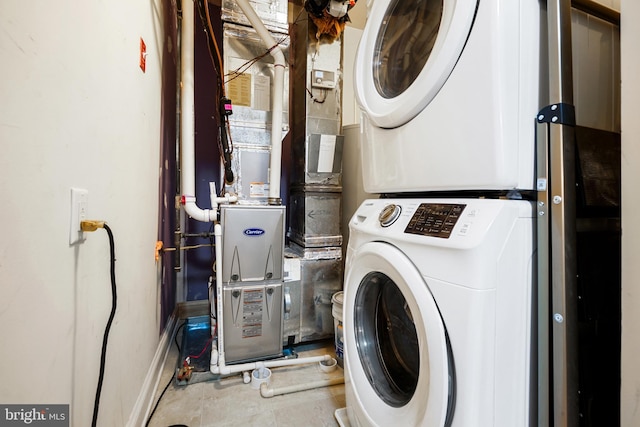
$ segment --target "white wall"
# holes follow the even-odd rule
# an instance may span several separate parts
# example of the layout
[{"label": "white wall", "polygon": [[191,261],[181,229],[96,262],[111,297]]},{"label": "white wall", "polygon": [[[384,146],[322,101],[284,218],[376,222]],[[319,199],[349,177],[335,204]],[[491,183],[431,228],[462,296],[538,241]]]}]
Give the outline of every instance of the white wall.
[{"label": "white wall", "polygon": [[573,9],[571,14],[572,24],[574,103],[576,111],[576,121],[578,125],[614,132],[620,132],[620,92],[619,87],[620,63],[619,28],[598,18],[593,17],[584,12]]},{"label": "white wall", "polygon": [[355,98],[354,81],[354,63],[358,45],[362,34],[362,30],[348,25],[345,29],[343,34],[342,55],[343,81],[342,104],[342,122],[343,126],[351,125],[360,122],[360,110]]},{"label": "white wall", "polygon": [[[358,44],[363,33],[362,29],[350,25],[345,28],[343,39],[343,67],[342,134],[344,135],[342,189],[342,214],[343,254],[346,254],[349,235],[349,221],[362,202],[368,198],[377,198],[378,194],[371,194],[364,191],[362,180],[362,171],[360,153],[361,149],[360,132],[360,109],[355,99],[354,82],[354,62]],[[352,11],[359,11],[366,10],[364,2]],[[363,13],[361,22],[364,26],[365,17]]]},{"label": "white wall", "polygon": [[640,146],[637,139],[640,134],[640,53],[637,42],[640,38],[640,28],[637,24],[640,19],[640,3],[636,0],[623,0],[621,13],[622,107],[622,348],[621,427],[640,426],[640,365],[637,360],[640,353],[640,265],[639,261],[640,245],[640,224],[637,219],[640,208],[640,193],[637,188],[640,166]]},{"label": "white wall", "polygon": [[593,0],[596,2],[615,10],[620,11],[621,0]]},{"label": "white wall", "polygon": [[[62,0],[52,2],[0,1],[0,196],[2,200],[0,254],[0,368],[0,402],[24,404],[71,404],[72,426],[90,426],[99,365],[102,337],[111,306],[108,239],[104,229],[88,235],[85,243],[69,246],[70,187],[80,187],[89,190],[89,217],[106,220],[115,233],[118,309],[111,332],[101,403],[99,426],[126,425],[159,340],[157,269],[153,258],[157,232],[160,129],[160,70],[163,36],[160,0],[142,2],[115,0],[106,2]],[[143,36],[149,53],[146,74],[139,69],[139,39]]]}]

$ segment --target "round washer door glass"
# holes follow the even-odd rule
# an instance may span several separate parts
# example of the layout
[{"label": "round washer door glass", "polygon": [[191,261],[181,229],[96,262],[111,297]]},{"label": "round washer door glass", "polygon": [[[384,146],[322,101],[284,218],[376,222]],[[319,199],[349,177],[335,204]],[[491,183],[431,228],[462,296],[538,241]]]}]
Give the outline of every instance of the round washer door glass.
[{"label": "round washer door glass", "polygon": [[359,105],[375,125],[384,128],[392,128],[400,126],[411,120],[433,100],[448,79],[462,53],[473,26],[478,0],[374,0],[358,49],[354,66],[355,90]]},{"label": "round washer door glass", "polygon": [[343,309],[345,346],[344,353],[351,390],[356,398],[353,402],[354,412],[369,420],[361,422],[379,425],[448,425],[455,408],[455,372],[452,353],[445,326],[436,303],[421,273],[404,253],[392,245],[381,242],[368,242],[356,249],[346,271]]},{"label": "round washer door glass", "polygon": [[379,272],[373,272],[364,277],[355,299],[354,323],[359,326],[355,331],[358,354],[368,380],[380,398],[390,406],[399,407],[406,405],[414,395],[420,370],[420,353],[417,334],[410,309],[400,290],[388,276]]},{"label": "round washer door glass", "polygon": [[392,0],[387,10],[375,44],[373,65],[374,83],[379,94],[385,98],[394,98],[403,92],[413,83],[424,67],[433,49],[440,25],[444,0],[424,0],[417,3],[403,0]]}]

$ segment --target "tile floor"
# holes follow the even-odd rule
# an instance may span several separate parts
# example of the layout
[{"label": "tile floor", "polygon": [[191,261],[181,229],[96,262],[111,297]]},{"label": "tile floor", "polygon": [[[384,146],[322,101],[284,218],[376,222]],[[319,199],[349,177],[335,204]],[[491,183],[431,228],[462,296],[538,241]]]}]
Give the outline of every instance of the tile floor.
[{"label": "tile floor", "polygon": [[[302,426],[306,427],[335,426],[339,425],[334,416],[334,410],[345,407],[344,385],[339,385],[264,398],[260,396],[260,391],[252,388],[250,384],[244,384],[239,374],[215,380],[211,375],[204,373],[192,378],[196,381],[184,386],[177,385],[174,379],[167,389],[149,423],[149,427],[166,427],[176,425],[183,425],[191,427],[233,426],[238,427],[287,427]],[[317,363],[294,366],[271,368],[272,373],[270,386],[274,388],[311,381],[341,377],[344,371],[339,367],[331,373],[322,372]],[[154,400],[154,405],[160,395],[174,373],[177,360],[180,356],[176,345],[173,342]],[[296,350],[300,357],[328,354],[335,358],[335,351],[332,340],[320,343],[298,346]]]}]

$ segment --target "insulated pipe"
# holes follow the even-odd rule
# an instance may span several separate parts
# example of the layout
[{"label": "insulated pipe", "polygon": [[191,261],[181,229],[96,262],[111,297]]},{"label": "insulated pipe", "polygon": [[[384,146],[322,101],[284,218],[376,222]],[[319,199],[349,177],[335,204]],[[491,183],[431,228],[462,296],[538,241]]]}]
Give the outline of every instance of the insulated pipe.
[{"label": "insulated pipe", "polygon": [[330,379],[313,381],[311,382],[276,388],[269,387],[266,383],[262,383],[260,387],[260,393],[262,397],[267,398],[279,395],[314,389],[319,388],[336,385],[345,383],[343,375],[342,377]]},{"label": "insulated pipe", "polygon": [[284,84],[284,73],[286,64],[283,52],[254,10],[247,0],[237,0],[237,3],[259,36],[274,59],[274,81],[272,113],[271,148],[269,178],[269,193],[268,198],[271,205],[281,205],[280,192],[281,160],[282,152],[282,119]]}]

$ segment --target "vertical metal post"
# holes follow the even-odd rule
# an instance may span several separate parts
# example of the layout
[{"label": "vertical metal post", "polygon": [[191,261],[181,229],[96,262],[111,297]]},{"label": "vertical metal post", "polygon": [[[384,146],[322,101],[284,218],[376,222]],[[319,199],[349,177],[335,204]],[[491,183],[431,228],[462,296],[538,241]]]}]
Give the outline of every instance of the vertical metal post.
[{"label": "vertical metal post", "polygon": [[536,225],[537,241],[537,292],[534,296],[537,319],[535,339],[537,352],[536,366],[537,378],[533,377],[531,381],[537,381],[537,396],[534,396],[535,402],[532,407],[537,407],[537,414],[532,414],[531,421],[531,426],[547,427],[550,423],[550,392],[549,381],[551,377],[550,364],[550,297],[549,293],[550,277],[549,206],[549,192],[548,188],[549,166],[549,131],[547,123],[539,123],[536,129],[536,142],[537,150],[536,157],[537,179],[536,183],[537,189],[537,221]]},{"label": "vertical metal post", "polygon": [[576,196],[575,181],[575,142],[574,137],[575,115],[573,104],[572,56],[571,37],[571,0],[547,0],[549,40],[549,84],[551,105],[542,110],[537,120],[548,123],[549,146],[548,159],[548,177],[549,245],[551,316],[551,353],[553,420],[554,427],[578,427],[579,413],[578,401],[577,312],[577,279],[575,209]]}]

